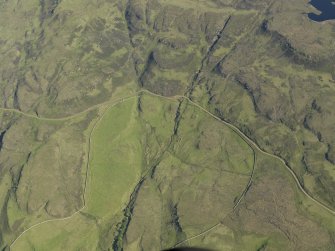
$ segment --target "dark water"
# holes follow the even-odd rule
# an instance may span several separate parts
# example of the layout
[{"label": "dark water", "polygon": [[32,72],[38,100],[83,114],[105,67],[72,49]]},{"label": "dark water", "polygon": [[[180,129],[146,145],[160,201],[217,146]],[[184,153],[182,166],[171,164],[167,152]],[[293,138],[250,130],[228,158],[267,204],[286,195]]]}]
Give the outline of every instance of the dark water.
[{"label": "dark water", "polygon": [[328,20],[335,20],[335,0],[311,0],[310,3],[312,6],[321,12],[319,15],[314,13],[308,13],[308,17],[312,20],[315,21],[320,22]]}]

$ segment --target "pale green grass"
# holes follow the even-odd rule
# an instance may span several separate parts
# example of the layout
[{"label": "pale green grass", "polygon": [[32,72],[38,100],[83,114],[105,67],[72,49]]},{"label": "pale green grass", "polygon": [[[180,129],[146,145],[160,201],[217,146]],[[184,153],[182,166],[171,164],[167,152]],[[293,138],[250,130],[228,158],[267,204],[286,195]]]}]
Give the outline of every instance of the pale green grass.
[{"label": "pale green grass", "polygon": [[96,249],[99,238],[98,234],[99,232],[93,220],[89,220],[81,215],[78,214],[71,218],[61,221],[50,222],[40,225],[39,227],[28,232],[17,242],[12,246],[11,250],[16,250],[20,251],[25,250],[29,251],[32,250],[40,251],[49,250],[87,250],[87,251]]},{"label": "pale green grass", "polygon": [[127,202],[134,186],[138,182],[142,168],[141,128],[136,119],[136,100],[132,100],[119,105],[108,111],[101,122],[97,127],[92,136],[92,151],[90,165],[91,176],[88,191],[88,203],[86,211],[94,215],[99,218],[105,217],[107,215],[111,216],[121,210]]},{"label": "pale green grass", "polygon": [[240,174],[250,174],[253,166],[253,150],[247,145],[243,139],[229,128],[225,126],[223,126],[221,122],[214,120],[206,113],[200,112],[198,108],[192,105],[188,105],[185,112],[182,116],[179,132],[183,136],[180,142],[174,150],[176,155],[183,159],[187,159],[188,163],[205,166],[218,166],[222,169]]},{"label": "pale green grass", "polygon": [[[120,211],[128,200],[129,196],[139,177],[142,166],[140,136],[140,124],[136,122],[136,99],[133,99],[111,109],[107,111],[102,121],[98,125],[92,136],[91,156],[90,167],[91,172],[87,190],[88,193],[86,199],[88,203],[84,211],[97,218],[109,217]],[[94,221],[88,221],[78,215],[68,219],[52,222],[47,222],[30,230],[15,243],[13,250],[54,250],[91,250],[95,249],[99,239],[97,230],[94,225]],[[81,238],[85,239],[84,243]]]},{"label": "pale green grass", "polygon": [[[179,221],[182,226],[186,238],[192,238],[220,221],[230,212],[236,200],[243,192],[249,180],[249,176],[253,166],[253,150],[233,131],[197,108],[185,101],[181,108],[181,118],[177,135],[172,137],[177,102],[144,94],[140,100],[140,112],[137,98],[128,100],[109,109],[97,125],[92,135],[90,170],[87,191],[87,207],[83,210],[88,217],[78,214],[68,219],[43,224],[29,231],[16,242],[12,250],[96,250],[101,237],[95,222],[104,227],[119,221],[121,212],[128,202],[130,195],[140,178],[155,160],[159,160],[154,176],[164,200],[178,202]],[[238,233],[226,227],[220,225],[212,231],[191,240],[190,244],[229,250],[236,246],[241,250],[258,250],[264,243],[277,249],[285,248],[286,243],[281,236],[274,234],[268,236],[251,234],[243,231]],[[318,207],[298,190],[293,179],[280,161],[257,152],[257,157],[269,167],[256,170],[254,181],[259,182],[264,176],[277,175],[284,177],[288,182],[282,185],[293,184],[295,193],[295,206],[302,214],[315,219],[331,231],[335,228],[331,222],[332,216]],[[217,242],[223,238],[227,240],[222,245]],[[169,141],[173,139],[173,145],[167,148]],[[128,244],[134,249],[137,242]],[[176,239],[175,235],[169,235],[172,241]],[[202,210],[206,204],[206,215]],[[144,212],[138,217],[146,217]]]},{"label": "pale green grass", "polygon": [[[170,100],[166,100],[148,95],[143,95],[141,99],[141,112],[139,117],[137,98],[128,100],[111,108],[104,114],[102,119],[96,126],[91,139],[91,150],[90,169],[86,200],[88,205],[83,211],[92,217],[97,219],[99,224],[106,225],[108,220],[118,219],[120,213],[125,206],[133,189],[143,173],[151,166],[144,166],[144,163],[151,163],[153,159],[157,159],[166,149],[173,134],[174,120],[178,102]],[[52,250],[58,250],[63,247],[69,250],[76,250],[80,242],[81,236],[90,236],[82,246],[94,248],[99,239],[93,221],[86,221],[77,215],[68,219],[52,222],[48,222],[30,230],[15,243],[14,250],[30,249],[43,250],[48,246]],[[224,156],[230,155],[227,164],[232,171],[249,173],[252,166],[251,157],[251,149],[229,129],[222,127],[219,122],[215,122],[193,106],[189,106],[184,119],[183,129],[179,133],[190,140],[182,144],[193,144],[192,139],[198,138],[197,131],[219,131],[220,138],[225,141],[237,141],[230,146],[240,149],[242,154],[236,154],[229,150]],[[172,177],[170,172],[183,172],[187,175],[189,167],[186,163],[209,161],[211,157],[210,152],[215,152],[205,148],[197,152],[192,145],[190,149],[191,155],[180,156],[181,160],[172,156],[164,157],[164,161],[159,166],[163,168],[165,175]],[[214,176],[209,172],[201,172],[190,178],[188,184],[195,188],[200,184],[210,183]],[[234,193],[232,188],[228,188],[231,193],[241,194],[248,179],[247,175],[242,177],[243,183]],[[220,184],[232,187],[236,186],[237,175],[234,183],[228,182],[230,175],[226,174],[226,181]],[[176,187],[176,192],[183,187],[184,182],[178,182],[179,178],[172,182]],[[205,144],[214,144],[213,138],[205,138]],[[187,231],[190,235],[199,229],[190,227]],[[197,125],[188,132],[185,126],[189,124]],[[78,227],[81,229],[79,233],[75,232]],[[185,197],[191,190],[186,190]],[[185,209],[187,210],[187,201],[186,199]],[[225,143],[224,148],[229,147]],[[193,116],[197,117],[195,122]]]}]

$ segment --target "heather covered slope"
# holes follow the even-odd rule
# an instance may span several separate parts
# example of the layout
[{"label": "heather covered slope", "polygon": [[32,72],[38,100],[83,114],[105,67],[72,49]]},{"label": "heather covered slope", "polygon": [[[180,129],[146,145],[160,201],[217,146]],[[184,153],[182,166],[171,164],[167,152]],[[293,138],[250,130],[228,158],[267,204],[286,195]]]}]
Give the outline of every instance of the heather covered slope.
[{"label": "heather covered slope", "polygon": [[[308,19],[306,13],[316,11],[304,0],[291,1],[285,0],[207,0],[97,0],[93,1],[61,0],[20,0],[15,1],[0,1],[0,108],[0,160],[1,248],[16,250],[157,250],[177,246],[197,246],[223,250],[334,250],[335,232],[335,122],[334,106],[335,100],[335,21],[316,23]],[[297,176],[295,180],[289,169]]]}]

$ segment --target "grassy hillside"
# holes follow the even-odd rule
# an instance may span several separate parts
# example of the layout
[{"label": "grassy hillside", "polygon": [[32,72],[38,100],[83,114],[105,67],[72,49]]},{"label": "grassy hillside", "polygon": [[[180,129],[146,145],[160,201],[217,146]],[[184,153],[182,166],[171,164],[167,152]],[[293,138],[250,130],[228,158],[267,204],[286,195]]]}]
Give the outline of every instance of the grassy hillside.
[{"label": "grassy hillside", "polygon": [[[169,100],[147,94],[143,94],[110,107],[103,113],[92,131],[89,173],[85,197],[86,205],[78,212],[67,218],[45,222],[32,228],[18,239],[12,246],[12,250],[58,250],[63,249],[78,250],[106,249],[122,250],[156,250],[184,244],[222,249],[247,249],[252,245],[255,249],[265,246],[276,249],[293,249],[297,247],[304,249],[317,248],[332,249],[331,234],[335,227],[331,222],[333,215],[306,198],[296,186],[295,181],[283,165],[276,159],[266,156],[250,145],[242,136],[185,100],[180,103],[176,100]],[[180,115],[175,118],[176,110],[180,110]]]},{"label": "grassy hillside", "polygon": [[316,12],[306,1],[268,0],[98,0],[91,1],[65,0],[28,0],[8,1],[0,0],[0,205],[0,250],[157,250],[179,246],[197,246],[222,250],[334,250],[335,234],[335,114],[333,110],[335,91],[335,20],[319,23],[309,20],[306,13]]}]

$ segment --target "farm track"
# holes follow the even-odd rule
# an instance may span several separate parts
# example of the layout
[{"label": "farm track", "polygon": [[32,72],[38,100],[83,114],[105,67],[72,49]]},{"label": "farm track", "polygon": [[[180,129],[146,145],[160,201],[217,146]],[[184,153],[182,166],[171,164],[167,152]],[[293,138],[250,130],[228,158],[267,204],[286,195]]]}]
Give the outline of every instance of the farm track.
[{"label": "farm track", "polygon": [[[255,149],[261,153],[276,159],[280,161],[283,164],[293,177],[299,189],[303,194],[315,203],[335,216],[335,211],[331,208],[313,197],[304,189],[295,173],[285,160],[278,156],[267,152],[262,149],[251,139],[247,136],[238,128],[232,124],[215,115],[200,105],[191,100],[190,98],[183,95],[179,95],[168,97],[153,93],[147,90],[140,90],[133,95],[101,103],[93,106],[75,114],[59,118],[47,118],[23,112],[19,110],[10,108],[0,108],[0,111],[4,111],[16,113],[31,118],[46,121],[64,121],[72,119],[91,111],[102,107],[108,105],[102,113],[100,117],[95,121],[88,138],[87,162],[86,173],[83,197],[84,202],[83,207],[69,216],[62,218],[47,220],[36,224],[23,231],[10,245],[10,249],[12,248],[19,238],[29,231],[39,226],[50,222],[63,221],[68,220],[78,214],[84,209],[86,208],[86,197],[85,197],[89,173],[90,169],[89,164],[91,148],[91,139],[94,131],[101,120],[109,109],[121,103],[131,99],[139,97],[143,92],[153,96],[169,100],[177,100],[182,99],[186,100],[191,104],[212,117],[222,123],[233,131],[244,141],[251,147],[254,152],[254,163],[248,184],[230,213],[226,214],[228,215],[235,210],[242,200],[246,193],[252,181],[255,169],[256,156]],[[220,225],[220,222],[201,233],[176,244],[176,246],[203,235]]]}]

